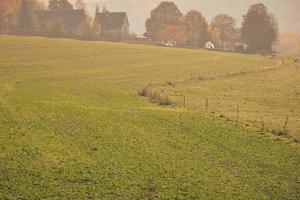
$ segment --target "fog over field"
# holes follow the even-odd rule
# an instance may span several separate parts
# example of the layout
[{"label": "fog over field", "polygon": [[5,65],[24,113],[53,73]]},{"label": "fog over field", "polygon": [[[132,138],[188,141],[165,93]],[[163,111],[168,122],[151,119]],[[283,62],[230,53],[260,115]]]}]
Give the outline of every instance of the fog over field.
[{"label": "fog over field", "polygon": [[300,7],[300,0],[0,0],[0,199],[117,199],[127,200],[136,199],[215,199],[279,199],[300,200]]},{"label": "fog over field", "polygon": [[[298,0],[229,0],[173,0],[183,12],[187,12],[188,10],[195,9],[201,11],[206,17],[209,22],[212,18],[218,14],[225,13],[230,15],[237,19],[238,23],[240,23],[243,15],[246,13],[248,7],[252,4],[259,3],[264,3],[268,7],[270,11],[276,15],[279,20],[280,30],[282,32],[291,32],[300,33],[300,1]],[[97,3],[102,7],[104,4],[110,11],[127,11],[129,17],[131,30],[140,34],[144,33],[144,23],[149,15],[151,9],[155,7],[161,0],[86,0],[87,5],[87,9],[94,15],[94,10]],[[75,2],[75,0],[70,0],[70,2]],[[48,0],[43,1],[48,2]]]}]

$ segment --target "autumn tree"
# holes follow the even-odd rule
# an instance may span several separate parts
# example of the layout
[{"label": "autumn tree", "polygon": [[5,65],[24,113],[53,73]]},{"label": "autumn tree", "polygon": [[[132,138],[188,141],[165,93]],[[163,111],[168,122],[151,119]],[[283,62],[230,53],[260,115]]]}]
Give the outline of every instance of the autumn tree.
[{"label": "autumn tree", "polygon": [[208,26],[206,21],[203,15],[198,11],[192,10],[193,11],[189,11],[184,18],[184,26],[186,34],[187,39],[186,42],[188,45],[196,47],[203,47],[206,42],[207,42],[208,38],[208,34],[207,30]]},{"label": "autumn tree", "polygon": [[75,5],[76,9],[85,9],[85,5],[84,0],[76,0],[76,1]]},{"label": "autumn tree", "polygon": [[27,0],[22,0],[18,13],[18,27],[21,31],[30,32],[28,31],[33,31],[36,25],[36,17],[34,13],[32,8]]},{"label": "autumn tree", "polygon": [[[18,25],[18,17],[22,13],[18,13],[23,10],[20,9],[23,2],[22,0],[0,0],[0,30],[15,30],[17,25]],[[45,5],[43,1],[41,0],[26,0],[26,5],[30,10],[39,9],[44,9]]]},{"label": "autumn tree", "polygon": [[208,28],[208,36],[209,40],[213,42],[215,44],[219,43],[220,39],[220,34],[219,30],[214,27],[210,26]]},{"label": "autumn tree", "polygon": [[[30,8],[34,10],[36,9],[37,10],[41,10],[46,8],[45,4],[43,0],[27,0],[27,2]],[[19,8],[21,6],[22,0],[14,0],[18,2],[17,7]]]},{"label": "autumn tree", "polygon": [[214,33],[214,43],[218,46],[223,49],[225,48],[225,46],[229,47],[233,47],[234,45],[234,41],[238,40],[238,30],[236,27],[236,20],[232,17],[225,14],[220,14],[215,17],[211,23],[210,29],[211,33]]},{"label": "autumn tree", "polygon": [[[97,37],[98,37],[101,31],[101,29],[100,22],[99,24],[95,17],[93,22],[92,27],[93,34]],[[98,3],[95,9],[95,16],[98,16],[97,15],[100,11],[100,10]]]},{"label": "autumn tree", "polygon": [[0,30],[4,30],[6,31],[10,29],[15,24],[16,18],[16,12],[18,5],[18,0],[0,0]]},{"label": "autumn tree", "polygon": [[276,40],[278,35],[278,24],[273,14],[269,13],[267,9],[264,4],[255,4],[250,7],[247,14],[243,18],[241,33],[242,40],[249,45],[248,50],[251,51],[272,51],[272,46]]},{"label": "autumn tree", "polygon": [[0,12],[1,14],[5,14],[14,12],[17,6],[18,2],[17,0],[1,0],[0,3]]},{"label": "autumn tree", "polygon": [[156,40],[160,40],[161,33],[164,32],[166,28],[170,28],[169,26],[180,26],[182,23],[182,14],[176,5],[172,2],[161,2],[156,8],[151,11],[151,16],[146,22],[146,31],[145,35],[151,39],[155,41]]},{"label": "autumn tree", "polygon": [[80,24],[75,33],[78,36],[83,39],[89,39],[93,38],[94,33],[95,33],[93,28],[95,27],[92,27],[92,19],[87,13],[84,19]]},{"label": "autumn tree", "polygon": [[186,43],[186,34],[183,27],[180,25],[166,25],[162,31],[161,31],[159,36],[160,40],[161,41],[166,42],[170,42],[174,43],[175,46],[181,46]]},{"label": "autumn tree", "polygon": [[32,3],[32,5],[31,5],[33,9],[40,10],[46,9],[46,8],[45,4],[43,0],[30,0]]}]

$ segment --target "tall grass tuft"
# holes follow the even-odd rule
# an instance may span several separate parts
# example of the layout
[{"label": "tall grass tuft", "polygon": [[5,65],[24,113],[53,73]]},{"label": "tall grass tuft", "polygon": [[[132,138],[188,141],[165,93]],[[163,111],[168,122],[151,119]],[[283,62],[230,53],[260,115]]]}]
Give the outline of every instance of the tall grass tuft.
[{"label": "tall grass tuft", "polygon": [[139,89],[138,94],[140,96],[148,97],[149,99],[152,103],[156,103],[160,105],[164,105],[165,106],[170,105],[172,104],[169,98],[168,94],[167,94],[162,90],[156,89],[158,88],[151,86],[153,85],[147,84],[149,85],[144,85]]}]

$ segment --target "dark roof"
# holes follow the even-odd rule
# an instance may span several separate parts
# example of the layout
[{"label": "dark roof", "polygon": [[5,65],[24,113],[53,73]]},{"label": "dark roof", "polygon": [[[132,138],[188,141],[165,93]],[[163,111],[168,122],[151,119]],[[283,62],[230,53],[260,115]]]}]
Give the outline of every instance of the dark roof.
[{"label": "dark roof", "polygon": [[49,0],[49,10],[60,10],[73,9],[73,8],[72,4],[67,1],[69,0]]},{"label": "dark roof", "polygon": [[117,29],[121,29],[123,26],[125,21],[127,21],[128,26],[129,24],[126,12],[103,12],[101,13],[97,13],[95,17],[95,22],[100,24],[102,30],[108,30]]},{"label": "dark roof", "polygon": [[62,19],[64,22],[65,28],[70,29],[72,29],[78,27],[83,20],[85,19],[86,15],[84,11],[84,10],[79,9],[81,10],[36,10],[35,13],[39,22],[55,20],[56,19]]}]

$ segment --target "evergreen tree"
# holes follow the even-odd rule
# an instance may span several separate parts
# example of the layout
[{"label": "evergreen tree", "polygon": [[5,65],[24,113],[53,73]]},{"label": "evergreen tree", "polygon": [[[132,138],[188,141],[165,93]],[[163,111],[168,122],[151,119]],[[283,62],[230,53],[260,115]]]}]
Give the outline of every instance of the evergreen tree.
[{"label": "evergreen tree", "polygon": [[97,4],[95,11],[95,15],[100,12],[99,4]]},{"label": "evergreen tree", "polygon": [[276,41],[278,33],[278,25],[276,20],[274,16],[270,13],[268,11],[264,4],[255,4],[250,7],[247,14],[245,15],[243,20],[241,32],[242,40],[249,45],[248,50],[251,51],[272,51],[272,44]]},{"label": "evergreen tree", "polygon": [[27,0],[22,0],[18,14],[18,28],[23,32],[29,32],[34,30],[36,25],[36,17],[33,10],[30,6]]}]

